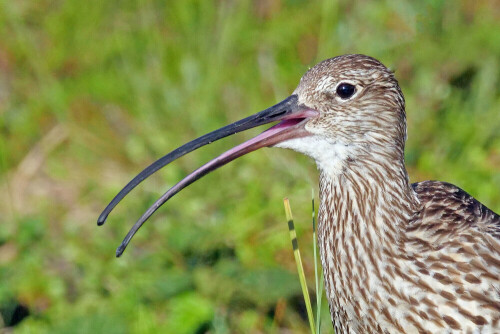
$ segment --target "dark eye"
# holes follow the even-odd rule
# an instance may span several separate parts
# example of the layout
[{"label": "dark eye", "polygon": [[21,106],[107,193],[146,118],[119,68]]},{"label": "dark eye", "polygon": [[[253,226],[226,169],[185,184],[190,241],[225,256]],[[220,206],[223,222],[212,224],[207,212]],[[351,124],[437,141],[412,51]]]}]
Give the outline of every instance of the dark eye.
[{"label": "dark eye", "polygon": [[346,83],[343,83],[339,84],[336,90],[336,93],[343,99],[347,99],[351,97],[355,92],[356,90],[354,86],[350,84]]}]

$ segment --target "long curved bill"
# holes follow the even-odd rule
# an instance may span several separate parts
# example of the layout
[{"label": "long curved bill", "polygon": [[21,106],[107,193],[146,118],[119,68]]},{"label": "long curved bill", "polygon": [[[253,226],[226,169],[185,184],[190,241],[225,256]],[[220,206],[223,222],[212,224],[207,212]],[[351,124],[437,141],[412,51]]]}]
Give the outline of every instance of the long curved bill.
[{"label": "long curved bill", "polygon": [[279,103],[265,110],[202,136],[178,148],[156,161],[141,172],[121,190],[102,212],[97,221],[98,225],[104,224],[108,215],[119,202],[134,188],[145,179],[166,165],[190,152],[207,144],[236,133],[258,126],[277,121],[281,122],[253,138],[227,151],[199,168],[187,176],[161,196],[141,217],[134,225],[116,251],[116,257],[121,255],[134,235],[156,210],[181,190],[208,173],[243,155],[263,147],[268,147],[289,139],[307,136],[308,132],[304,129],[305,119],[317,116],[317,112],[306,107],[298,105],[298,99],[296,95],[292,95]]}]

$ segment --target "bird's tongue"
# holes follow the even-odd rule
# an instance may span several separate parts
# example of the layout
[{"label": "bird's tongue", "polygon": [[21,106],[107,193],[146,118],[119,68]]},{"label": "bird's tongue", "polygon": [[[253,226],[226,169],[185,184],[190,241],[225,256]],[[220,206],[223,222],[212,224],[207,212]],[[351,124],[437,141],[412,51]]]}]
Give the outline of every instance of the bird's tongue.
[{"label": "bird's tongue", "polygon": [[302,121],[302,118],[293,118],[295,119],[284,120],[253,138],[225,152],[218,157],[212,160],[198,169],[201,169],[211,164],[218,164],[214,169],[223,165],[241,156],[263,147],[269,147],[295,136],[299,131],[299,127],[294,127]]},{"label": "bird's tongue", "polygon": [[134,225],[116,251],[117,256],[121,255],[132,238],[145,221],[162,205],[181,190],[194,182],[208,173],[230,162],[239,157],[263,147],[269,147],[289,139],[303,137],[307,135],[308,133],[301,124],[305,117],[310,116],[312,112],[302,114],[303,118],[296,118],[284,120],[253,138],[223,153],[197,169],[188,175],[162,195],[143,215]]}]

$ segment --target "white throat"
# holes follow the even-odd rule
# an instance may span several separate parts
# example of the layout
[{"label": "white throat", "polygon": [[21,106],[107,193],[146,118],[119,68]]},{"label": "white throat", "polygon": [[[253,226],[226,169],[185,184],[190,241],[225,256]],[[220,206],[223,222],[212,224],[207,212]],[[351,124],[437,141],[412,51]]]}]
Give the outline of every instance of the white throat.
[{"label": "white throat", "polygon": [[345,162],[353,148],[348,145],[337,141],[329,140],[315,135],[307,137],[292,139],[280,143],[274,146],[276,147],[290,149],[310,157],[315,160],[318,170],[322,173],[327,173],[330,177],[335,178],[344,172],[345,168]]}]

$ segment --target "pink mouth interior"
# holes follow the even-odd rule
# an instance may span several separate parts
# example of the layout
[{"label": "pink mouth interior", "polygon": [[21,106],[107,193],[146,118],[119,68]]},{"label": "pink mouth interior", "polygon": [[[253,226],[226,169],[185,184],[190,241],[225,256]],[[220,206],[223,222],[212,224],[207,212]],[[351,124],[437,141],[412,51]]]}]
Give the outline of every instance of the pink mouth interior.
[{"label": "pink mouth interior", "polygon": [[[241,151],[245,151],[244,154],[248,153],[264,146],[269,146],[267,145],[257,145],[254,149],[252,146],[262,142],[264,142],[278,134],[283,131],[299,123],[305,119],[303,118],[294,118],[292,119],[284,120],[261,133],[253,138],[246,141],[240,144],[225,152],[218,157],[206,164],[208,164],[216,160],[228,158],[236,153]],[[249,149],[248,151],[245,149]]]},{"label": "pink mouth interior", "polygon": [[270,146],[287,139],[286,136],[293,136],[293,131],[299,128],[290,129],[291,128],[308,118],[318,116],[318,112],[314,110],[305,110],[293,114],[278,123],[255,137],[225,152],[216,158],[210,161],[193,172],[192,174],[196,174],[205,170],[211,169],[215,166],[220,166],[248,153],[263,147]]}]

